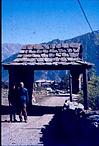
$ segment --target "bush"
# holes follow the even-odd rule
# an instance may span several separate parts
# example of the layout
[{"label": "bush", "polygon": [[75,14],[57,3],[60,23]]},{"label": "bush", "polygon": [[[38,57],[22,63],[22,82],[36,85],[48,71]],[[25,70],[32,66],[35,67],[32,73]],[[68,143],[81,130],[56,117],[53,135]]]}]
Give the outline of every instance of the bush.
[{"label": "bush", "polygon": [[[89,107],[90,107],[94,110],[99,110],[99,77],[98,77],[94,74],[93,74],[90,80],[89,82],[88,80],[88,101]],[[81,90],[80,95],[79,103],[80,101],[83,105],[83,93]]]}]

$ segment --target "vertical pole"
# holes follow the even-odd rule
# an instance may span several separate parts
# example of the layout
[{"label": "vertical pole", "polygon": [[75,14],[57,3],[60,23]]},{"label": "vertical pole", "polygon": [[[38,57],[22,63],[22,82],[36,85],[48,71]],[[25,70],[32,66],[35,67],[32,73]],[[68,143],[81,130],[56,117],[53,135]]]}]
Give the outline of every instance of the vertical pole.
[{"label": "vertical pole", "polygon": [[15,85],[15,73],[13,68],[11,68],[7,71],[9,71],[9,89],[10,91],[13,85],[14,83]]},{"label": "vertical pole", "polygon": [[88,70],[84,69],[83,74],[83,91],[84,105],[84,109],[87,110],[88,108],[88,103],[87,98],[88,98],[87,85],[87,79],[88,81],[87,76],[87,71]]},{"label": "vertical pole", "polygon": [[72,93],[77,94],[79,91],[79,79],[78,81],[79,77],[80,72],[79,74],[79,69],[74,68],[76,69],[76,72],[73,68],[71,71],[72,79]]},{"label": "vertical pole", "polygon": [[69,83],[70,95],[70,100],[72,103],[72,77],[70,73],[69,76]]},{"label": "vertical pole", "polygon": [[[33,81],[32,88],[32,97],[33,99],[34,90],[35,86],[34,88],[34,69],[32,74],[33,76],[32,80],[33,78],[32,83]],[[32,105],[32,101],[31,99],[31,103]]]},{"label": "vertical pole", "polygon": [[31,82],[30,89],[31,87],[30,94],[30,105],[32,105],[32,96],[34,89],[34,71],[31,67],[31,71],[30,84]]}]

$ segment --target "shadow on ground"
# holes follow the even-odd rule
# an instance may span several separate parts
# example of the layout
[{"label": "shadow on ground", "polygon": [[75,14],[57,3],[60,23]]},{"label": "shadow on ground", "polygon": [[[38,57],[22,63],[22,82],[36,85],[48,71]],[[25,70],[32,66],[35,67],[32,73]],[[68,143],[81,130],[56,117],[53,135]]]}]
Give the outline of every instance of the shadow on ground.
[{"label": "shadow on ground", "polygon": [[63,107],[59,107],[58,105],[58,107],[48,106],[42,106],[35,105],[31,106],[28,110],[28,115],[31,116],[41,116],[45,114],[55,114],[58,112],[56,111],[61,111],[61,108]]},{"label": "shadow on ground", "polygon": [[[55,114],[56,112],[61,110],[61,107],[57,107],[45,106],[33,105],[29,107],[28,108],[28,116],[41,116],[45,114]],[[1,115],[9,115],[11,111],[11,107],[9,106],[1,105]]]},{"label": "shadow on ground", "polygon": [[64,111],[58,111],[53,118],[49,123],[49,125],[45,125],[45,127],[41,129],[42,137],[40,138],[40,142],[45,146],[99,146],[99,129],[89,128],[85,121],[86,117],[81,118],[75,115],[76,114],[72,111],[62,112]]},{"label": "shadow on ground", "polygon": [[11,108],[9,106],[5,105],[1,105],[0,109],[1,111],[1,115],[8,115],[10,112]]}]

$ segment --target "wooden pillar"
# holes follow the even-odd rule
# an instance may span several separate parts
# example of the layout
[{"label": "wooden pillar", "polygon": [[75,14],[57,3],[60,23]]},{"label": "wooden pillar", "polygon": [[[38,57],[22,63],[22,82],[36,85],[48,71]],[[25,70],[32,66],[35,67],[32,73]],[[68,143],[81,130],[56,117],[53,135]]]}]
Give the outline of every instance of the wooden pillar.
[{"label": "wooden pillar", "polygon": [[87,98],[88,98],[87,85],[87,80],[88,82],[87,75],[87,70],[85,68],[83,71],[83,91],[84,105],[84,109],[87,110],[88,108],[88,103]]},{"label": "wooden pillar", "polygon": [[72,91],[75,95],[76,94],[79,92],[79,72],[76,71],[75,73],[75,70],[73,70],[71,71],[72,79]]},{"label": "wooden pillar", "polygon": [[28,88],[29,98],[29,102],[31,106],[32,104],[32,96],[33,88],[34,76],[34,72],[32,68],[27,68],[25,71],[24,82],[26,86],[27,90]]},{"label": "wooden pillar", "polygon": [[[34,91],[34,70],[32,70],[32,87],[31,85],[32,89],[32,93],[31,91],[32,95]],[[32,106],[32,96],[31,94],[31,99],[30,103]]]},{"label": "wooden pillar", "polygon": [[69,83],[70,95],[70,100],[72,103],[72,77],[70,73],[69,78]]},{"label": "wooden pillar", "polygon": [[15,75],[14,68],[10,68],[9,71],[9,90],[11,90],[14,84],[15,86],[16,84],[15,79]]}]

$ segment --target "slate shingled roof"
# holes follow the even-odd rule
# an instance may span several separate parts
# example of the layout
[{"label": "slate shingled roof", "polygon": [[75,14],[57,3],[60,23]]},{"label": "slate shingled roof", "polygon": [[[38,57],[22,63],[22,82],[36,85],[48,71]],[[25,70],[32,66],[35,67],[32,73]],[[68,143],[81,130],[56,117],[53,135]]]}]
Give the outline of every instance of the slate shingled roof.
[{"label": "slate shingled roof", "polygon": [[82,47],[80,43],[62,43],[60,44],[53,44],[49,45],[45,44],[38,44],[28,45],[24,45],[20,51],[16,59],[12,62],[11,61],[11,65],[56,65],[54,66],[60,65],[77,64],[83,64],[81,63],[85,64],[84,63],[82,60]]}]

